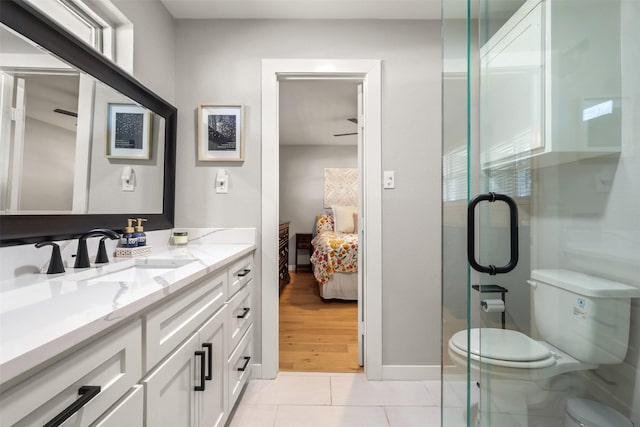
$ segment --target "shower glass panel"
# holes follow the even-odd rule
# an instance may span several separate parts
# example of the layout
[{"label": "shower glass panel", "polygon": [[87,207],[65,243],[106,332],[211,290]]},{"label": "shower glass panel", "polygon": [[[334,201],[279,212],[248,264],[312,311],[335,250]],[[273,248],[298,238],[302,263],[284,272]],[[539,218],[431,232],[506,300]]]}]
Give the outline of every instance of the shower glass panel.
[{"label": "shower glass panel", "polygon": [[[640,0],[468,0],[443,0],[443,361],[442,426],[566,426],[589,425],[589,417],[596,412],[618,419],[623,427],[640,424],[640,148]],[[507,195],[517,210],[517,265],[502,275],[476,271],[467,264],[467,202],[482,194]],[[515,242],[509,205],[488,196],[473,209],[474,238],[473,257],[481,267],[509,265]]]},{"label": "shower glass panel", "polygon": [[468,374],[466,359],[461,363],[454,363],[448,347],[449,340],[457,331],[467,331],[471,320],[470,289],[470,272],[466,260],[466,209],[469,193],[469,150],[470,124],[468,106],[470,82],[468,78],[470,35],[470,22],[466,18],[466,7],[460,7],[459,2],[443,1],[443,83],[442,87],[443,133],[443,156],[442,203],[443,223],[442,236],[443,242],[442,337],[442,426],[467,426],[471,407],[477,400],[477,387],[470,387],[471,379]]}]

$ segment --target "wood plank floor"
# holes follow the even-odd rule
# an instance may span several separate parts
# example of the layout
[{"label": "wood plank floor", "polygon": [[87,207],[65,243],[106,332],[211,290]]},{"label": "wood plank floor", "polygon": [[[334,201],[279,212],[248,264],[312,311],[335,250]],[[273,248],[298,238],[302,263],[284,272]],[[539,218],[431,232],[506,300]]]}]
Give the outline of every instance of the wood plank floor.
[{"label": "wood plank floor", "polygon": [[284,289],[280,296],[279,309],[280,320],[279,326],[280,346],[279,350],[280,370],[285,371],[320,372],[360,372],[364,370],[357,364],[357,301],[334,301],[324,302],[319,295],[317,283],[310,272],[291,272],[291,281]]}]

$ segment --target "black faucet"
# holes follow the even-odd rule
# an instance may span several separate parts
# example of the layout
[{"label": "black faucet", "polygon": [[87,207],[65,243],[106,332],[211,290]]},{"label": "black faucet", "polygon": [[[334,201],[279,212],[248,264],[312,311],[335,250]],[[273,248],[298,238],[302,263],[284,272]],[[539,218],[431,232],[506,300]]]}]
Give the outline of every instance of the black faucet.
[{"label": "black faucet", "polygon": [[[90,262],[87,248],[86,239],[97,236],[104,236],[108,237],[112,239],[118,239],[119,235],[112,230],[108,229],[93,229],[81,236],[78,241],[78,247],[75,261],[74,268],[86,268],[90,267]],[[103,259],[101,262],[105,262]]]},{"label": "black faucet", "polygon": [[64,273],[65,271],[62,259],[60,250],[59,245],[53,242],[48,241],[36,243],[35,247],[38,248],[49,245],[53,247],[49,266],[46,274],[51,274]]}]

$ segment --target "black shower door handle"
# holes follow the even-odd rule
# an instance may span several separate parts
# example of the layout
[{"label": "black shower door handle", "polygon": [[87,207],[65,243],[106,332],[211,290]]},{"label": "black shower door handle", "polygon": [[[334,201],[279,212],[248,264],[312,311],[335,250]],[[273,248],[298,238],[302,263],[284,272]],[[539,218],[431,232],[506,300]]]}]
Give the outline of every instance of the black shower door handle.
[{"label": "black shower door handle", "polygon": [[[487,273],[491,275],[502,274],[508,273],[514,269],[518,262],[518,227],[517,206],[513,199],[507,195],[490,192],[490,193],[478,195],[469,202],[467,220],[467,256],[470,266],[475,270],[482,273]],[[508,205],[510,213],[510,260],[508,264],[504,266],[498,267],[494,265],[484,266],[478,263],[475,258],[475,208],[481,201],[487,201],[491,203],[497,201],[503,201]]]}]

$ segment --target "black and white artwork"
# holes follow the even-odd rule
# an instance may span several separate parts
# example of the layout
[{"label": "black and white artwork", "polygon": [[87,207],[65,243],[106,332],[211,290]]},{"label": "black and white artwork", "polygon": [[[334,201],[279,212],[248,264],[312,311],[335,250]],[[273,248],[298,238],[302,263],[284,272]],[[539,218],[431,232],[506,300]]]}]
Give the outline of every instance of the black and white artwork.
[{"label": "black and white artwork", "polygon": [[128,113],[124,112],[120,113],[116,112],[115,119],[115,148],[124,149],[142,149],[143,145],[144,115],[136,113]]},{"label": "black and white artwork", "polygon": [[236,119],[236,115],[208,115],[208,151],[235,151],[237,144]]},{"label": "black and white artwork", "polygon": [[111,158],[134,159],[150,159],[150,142],[151,114],[149,110],[137,104],[124,104],[108,103],[106,157]]},{"label": "black and white artwork", "polygon": [[244,161],[243,121],[243,107],[240,105],[209,105],[201,104],[198,108],[198,160],[203,161]]}]

